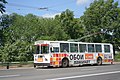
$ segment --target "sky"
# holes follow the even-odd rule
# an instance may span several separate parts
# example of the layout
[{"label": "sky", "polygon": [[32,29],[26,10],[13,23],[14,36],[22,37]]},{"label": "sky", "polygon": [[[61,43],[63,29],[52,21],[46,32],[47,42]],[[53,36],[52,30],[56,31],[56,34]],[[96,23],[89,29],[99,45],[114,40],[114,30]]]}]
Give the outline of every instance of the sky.
[{"label": "sky", "polygon": [[[90,3],[91,3],[95,0],[5,0],[9,3],[5,5],[6,7],[6,14],[16,13],[22,15],[26,15],[30,13],[31,13],[38,16],[43,17],[54,17],[56,15],[61,13],[61,12],[66,10],[67,9],[71,10],[72,12],[73,10],[74,16],[74,17],[78,18],[84,14],[86,6],[87,7],[89,7]],[[40,9],[41,8],[43,9]]]}]

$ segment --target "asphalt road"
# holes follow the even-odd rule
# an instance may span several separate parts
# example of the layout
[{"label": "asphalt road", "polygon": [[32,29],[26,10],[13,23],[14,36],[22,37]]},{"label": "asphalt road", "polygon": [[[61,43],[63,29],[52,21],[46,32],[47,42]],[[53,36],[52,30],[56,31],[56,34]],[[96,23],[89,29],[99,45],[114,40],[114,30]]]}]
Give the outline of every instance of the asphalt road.
[{"label": "asphalt road", "polygon": [[108,65],[96,66],[92,66],[88,65],[90,66],[77,67],[61,68],[42,68],[36,69],[32,68],[24,69],[16,69],[4,70],[0,70],[0,80],[120,80],[120,64],[116,64],[112,65]]}]

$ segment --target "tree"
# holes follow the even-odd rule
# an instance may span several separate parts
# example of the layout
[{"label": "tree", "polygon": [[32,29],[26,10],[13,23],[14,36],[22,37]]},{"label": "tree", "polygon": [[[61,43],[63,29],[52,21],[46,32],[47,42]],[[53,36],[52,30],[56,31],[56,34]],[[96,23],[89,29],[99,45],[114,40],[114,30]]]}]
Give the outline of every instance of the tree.
[{"label": "tree", "polygon": [[[23,61],[32,60],[33,58],[33,51],[32,49],[35,41],[40,40],[61,40],[76,39],[80,38],[84,36],[87,36],[91,34],[96,34],[98,35],[93,35],[82,40],[82,41],[93,42],[108,42],[112,43],[115,42],[116,46],[119,46],[120,40],[120,9],[118,6],[118,2],[114,2],[113,0],[96,0],[92,3],[91,3],[90,7],[85,10],[84,15],[79,18],[74,18],[74,15],[72,10],[71,12],[68,8],[67,10],[62,12],[61,15],[57,15],[54,20],[54,18],[43,18],[32,14],[24,15],[26,16],[19,15],[15,13],[9,15],[5,17],[4,15],[4,19],[3,26],[5,27],[2,31],[3,36],[4,34],[4,44],[1,48],[0,57],[3,56],[3,57],[1,60],[5,61],[3,59],[14,61]],[[8,59],[5,57],[9,55],[10,58]],[[2,52],[6,53],[3,55],[2,56],[3,53]],[[98,34],[102,32],[103,34]],[[9,23],[10,21],[10,25]]]},{"label": "tree", "polygon": [[112,43],[111,38],[112,36],[112,39],[115,39],[116,30],[118,30],[120,22],[119,24],[120,7],[119,9],[118,4],[118,2],[114,2],[114,0],[95,0],[94,2],[90,4],[90,7],[85,10],[87,11],[85,11],[83,16],[80,17],[81,21],[82,20],[85,30],[84,36],[85,36],[95,33],[100,33],[101,31],[101,29],[104,33],[105,34],[100,34],[89,37],[91,38],[86,38],[85,41],[92,42],[108,42]]},{"label": "tree", "polygon": [[12,24],[12,20],[11,16],[7,15],[8,14],[3,14],[0,18],[0,23],[1,29],[3,29],[10,26]]},{"label": "tree", "polygon": [[69,38],[74,39],[78,38],[82,35],[80,34],[83,29],[83,27],[78,23],[80,23],[78,19],[74,19],[74,15],[72,10],[71,12],[68,8],[67,10],[62,12],[61,15],[58,15],[55,17],[56,21],[57,19],[59,23],[60,21],[61,26],[64,31],[68,36],[68,39],[71,39]]},{"label": "tree", "polygon": [[7,0],[0,0],[0,12],[3,14],[5,12],[5,8],[4,4],[8,3],[5,1]]},{"label": "tree", "polygon": [[7,14],[3,14],[0,18],[0,45],[3,45],[4,37],[3,30],[8,27],[12,24],[12,18],[8,15]]},{"label": "tree", "polygon": [[5,63],[7,62],[11,62],[14,61],[15,58],[15,54],[14,54],[16,50],[16,46],[13,44],[7,43],[9,44],[5,44],[4,47],[1,48],[1,50],[2,58],[1,56],[2,60],[1,61]]},{"label": "tree", "polygon": [[[41,40],[39,39],[44,40],[68,40],[67,35],[63,30],[61,26],[58,22],[57,20],[49,18],[43,18],[36,16],[32,14],[29,14],[25,16],[19,15],[14,13],[8,16],[13,20],[10,21],[12,21],[10,26],[5,28],[3,31],[4,36],[4,40],[3,51],[7,49],[4,48],[10,48],[10,49],[7,50],[12,50],[11,52],[7,52],[6,56],[7,55],[14,55],[13,61],[23,61],[32,60],[33,58],[33,52],[31,48],[29,47],[32,47],[34,43],[34,41]],[[13,45],[13,49],[11,49],[11,45]],[[7,46],[7,47],[4,46],[8,45]],[[10,53],[12,52],[13,54]]]}]

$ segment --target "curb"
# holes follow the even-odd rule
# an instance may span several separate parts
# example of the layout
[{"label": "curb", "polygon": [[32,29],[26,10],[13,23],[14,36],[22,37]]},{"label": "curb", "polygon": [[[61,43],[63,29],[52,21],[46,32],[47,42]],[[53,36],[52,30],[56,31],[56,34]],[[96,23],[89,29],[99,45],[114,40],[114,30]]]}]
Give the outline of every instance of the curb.
[{"label": "curb", "polygon": [[[18,67],[16,68],[8,68],[10,69],[2,68],[4,69],[1,68],[0,70],[11,70],[24,69],[34,69],[34,67]],[[120,62],[113,62],[113,64],[120,64]]]},{"label": "curb", "polygon": [[0,69],[1,70],[14,70],[25,69],[34,69],[34,67],[19,67],[21,68],[17,67],[19,68],[13,68],[5,69],[7,68]]},{"label": "curb", "polygon": [[113,62],[113,64],[120,64],[120,62]]}]

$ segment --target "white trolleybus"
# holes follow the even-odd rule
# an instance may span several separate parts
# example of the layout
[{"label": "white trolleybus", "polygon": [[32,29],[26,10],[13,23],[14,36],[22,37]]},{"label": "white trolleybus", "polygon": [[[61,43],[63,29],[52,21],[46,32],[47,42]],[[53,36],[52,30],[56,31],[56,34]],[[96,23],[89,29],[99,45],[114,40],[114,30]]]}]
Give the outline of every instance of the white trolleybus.
[{"label": "white trolleybus", "polygon": [[94,43],[78,42],[62,41],[49,41],[39,40],[41,41],[36,41],[35,44],[36,50],[34,56],[34,67],[39,66],[49,66],[58,67],[63,66],[61,67],[73,66],[77,66],[87,64],[96,64],[100,65],[105,64],[113,64],[113,58],[114,60],[113,52],[113,48],[112,44],[106,43]]}]

